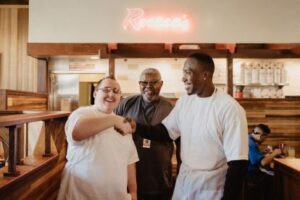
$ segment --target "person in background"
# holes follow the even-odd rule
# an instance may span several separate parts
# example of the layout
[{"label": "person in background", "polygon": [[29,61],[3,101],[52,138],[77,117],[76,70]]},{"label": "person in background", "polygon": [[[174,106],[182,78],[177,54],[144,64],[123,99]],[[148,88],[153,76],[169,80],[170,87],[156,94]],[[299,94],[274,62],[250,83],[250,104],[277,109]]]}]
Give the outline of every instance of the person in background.
[{"label": "person in background", "polygon": [[208,54],[196,53],[189,56],[184,64],[183,71],[183,80],[187,94],[178,99],[174,108],[168,116],[159,124],[152,126],[143,125],[132,120],[132,127],[136,129],[136,134],[148,139],[160,141],[171,141],[181,137],[181,156],[182,162],[177,179],[173,196],[173,200],[193,200],[208,199],[217,200],[221,199],[230,200],[237,200],[241,199],[243,183],[247,173],[248,145],[246,113],[237,101],[227,94],[217,89],[213,83],[214,64],[213,60]]},{"label": "person in background", "polygon": [[94,93],[95,103],[91,106],[79,108],[72,113],[66,123],[65,128],[68,143],[67,156],[67,162],[62,175],[62,179],[58,199],[79,200],[99,199],[104,200],[137,200],[136,187],[136,175],[135,164],[138,160],[137,152],[134,143],[130,134],[122,136],[113,127],[126,133],[132,133],[131,124],[124,122],[124,118],[116,115],[112,111],[118,105],[121,95],[120,87],[117,81],[111,77],[105,77],[99,81]]},{"label": "person in background", "polygon": [[256,199],[263,195],[263,199],[269,200],[274,199],[274,175],[272,171],[268,170],[271,163],[275,157],[282,154],[281,150],[277,148],[272,151],[268,151],[268,153],[264,155],[259,149],[259,145],[265,140],[270,133],[270,129],[267,125],[263,124],[257,124],[254,129],[249,135],[249,156],[248,169],[247,180],[248,184],[255,186],[248,191],[249,199]]},{"label": "person in background", "polygon": [[[139,200],[166,200],[170,199],[173,187],[172,170],[172,165],[171,160],[174,149],[174,145],[172,141],[160,142],[149,140],[137,135],[133,135],[133,137],[138,153],[140,161],[137,164],[137,175],[138,197]],[[121,101],[121,102],[115,111],[118,115],[131,118],[142,124],[151,125],[159,123],[169,114],[173,107],[171,103],[164,98],[159,96],[163,81],[161,80],[161,76],[158,70],[153,68],[147,68],[141,73],[139,82],[140,94],[129,97]],[[176,140],[176,151],[179,152],[179,140]],[[179,153],[177,153],[177,159],[178,167],[180,164]]]}]

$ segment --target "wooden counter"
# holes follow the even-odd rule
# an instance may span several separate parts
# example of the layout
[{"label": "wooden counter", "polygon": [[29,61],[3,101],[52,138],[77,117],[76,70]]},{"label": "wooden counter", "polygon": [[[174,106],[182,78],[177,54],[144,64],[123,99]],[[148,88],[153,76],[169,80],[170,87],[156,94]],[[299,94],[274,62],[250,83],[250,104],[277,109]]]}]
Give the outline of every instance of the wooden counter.
[{"label": "wooden counter", "polygon": [[276,196],[277,200],[296,200],[300,199],[300,159],[284,158],[286,159],[275,159],[275,186]]}]

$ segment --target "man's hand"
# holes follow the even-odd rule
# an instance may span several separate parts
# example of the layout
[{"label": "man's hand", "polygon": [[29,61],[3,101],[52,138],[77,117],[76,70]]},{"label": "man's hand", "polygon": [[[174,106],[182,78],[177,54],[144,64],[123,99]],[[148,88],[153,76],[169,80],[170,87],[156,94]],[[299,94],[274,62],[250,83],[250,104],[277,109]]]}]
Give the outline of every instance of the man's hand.
[{"label": "man's hand", "polygon": [[114,129],[118,132],[123,135],[130,134],[132,134],[133,131],[131,125],[127,120],[127,119],[120,116],[116,116],[115,121]]},{"label": "man's hand", "polygon": [[131,119],[133,118],[126,117],[125,120],[130,123],[132,130],[133,134],[136,130],[136,124],[135,120]]}]

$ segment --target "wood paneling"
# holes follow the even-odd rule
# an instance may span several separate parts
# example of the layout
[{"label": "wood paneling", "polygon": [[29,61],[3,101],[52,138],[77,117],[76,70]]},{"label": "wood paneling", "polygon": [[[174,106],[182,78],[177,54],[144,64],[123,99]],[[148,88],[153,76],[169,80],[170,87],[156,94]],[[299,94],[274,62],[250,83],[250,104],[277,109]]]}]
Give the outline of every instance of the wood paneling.
[{"label": "wood paneling", "polygon": [[28,27],[28,8],[20,8],[16,6],[14,7],[8,7],[0,8],[0,50],[1,54],[0,88],[35,92],[37,91],[37,82],[38,78],[37,69],[37,59],[27,56]]},{"label": "wood paneling", "polygon": [[276,146],[282,143],[295,147],[296,151],[296,157],[300,157],[300,99],[240,99],[239,102],[244,108],[246,111],[247,119],[248,121],[249,131],[253,130],[254,126],[261,123],[266,124],[270,127],[271,133],[266,140],[262,145],[262,149],[267,145],[271,145]]},{"label": "wood paneling", "polygon": [[1,90],[0,88],[0,110],[18,111],[27,110],[47,110],[48,104],[48,98],[47,94],[41,94],[29,92],[25,92],[10,90]]},{"label": "wood paneling", "polygon": [[103,44],[88,43],[82,44],[84,43],[76,43],[78,44],[72,43],[28,43],[27,52],[28,50],[28,55],[33,57],[40,58],[45,58],[53,56],[70,55],[98,55],[100,51],[106,52],[107,45]]}]

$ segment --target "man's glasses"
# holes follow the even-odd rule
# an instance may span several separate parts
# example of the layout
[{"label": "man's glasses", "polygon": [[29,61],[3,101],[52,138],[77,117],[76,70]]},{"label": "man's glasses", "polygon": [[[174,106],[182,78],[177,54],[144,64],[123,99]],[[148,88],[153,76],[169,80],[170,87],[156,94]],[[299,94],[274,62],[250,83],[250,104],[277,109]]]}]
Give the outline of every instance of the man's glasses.
[{"label": "man's glasses", "polygon": [[113,94],[121,94],[121,90],[116,88],[105,87],[103,88],[99,88],[95,90],[97,91],[101,90],[103,93],[110,94],[108,93],[113,92]]},{"label": "man's glasses", "polygon": [[159,83],[161,81],[157,80],[155,81],[139,81],[139,85],[145,87],[149,84],[151,86],[153,86]]},{"label": "man's glasses", "polygon": [[256,135],[259,135],[266,136],[267,134],[259,132],[252,132]]}]

